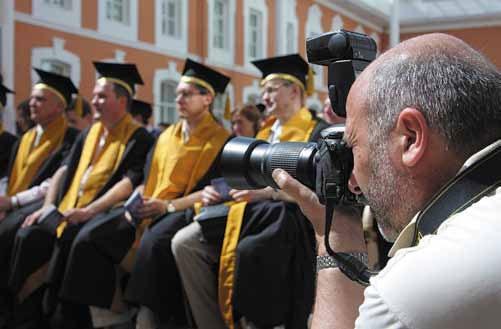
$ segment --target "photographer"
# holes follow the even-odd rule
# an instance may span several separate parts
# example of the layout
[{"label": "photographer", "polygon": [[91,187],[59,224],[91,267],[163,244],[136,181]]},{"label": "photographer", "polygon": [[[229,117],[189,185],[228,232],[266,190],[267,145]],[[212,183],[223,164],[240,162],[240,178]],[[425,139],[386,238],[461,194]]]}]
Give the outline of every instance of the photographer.
[{"label": "photographer", "polygon": [[[501,160],[501,113],[498,108],[501,101],[501,77],[499,71],[480,54],[460,40],[444,34],[430,34],[405,41],[381,56],[362,73],[351,88],[347,104],[347,119],[344,139],[353,149],[354,167],[348,187],[356,194],[363,193],[374,211],[381,231],[388,239],[396,242],[389,254],[394,256],[380,274],[372,277],[363,297],[363,287],[348,279],[334,264],[318,271],[317,295],[312,328],[499,328],[501,293],[499,278],[501,268],[500,243],[501,223],[498,214],[501,204],[499,192],[499,167]],[[335,212],[329,242],[336,252],[352,253],[365,251],[360,223],[351,219],[341,208]],[[314,194],[282,170],[275,170],[274,177],[279,186],[298,201],[302,209],[312,222],[318,235],[324,235],[322,209]],[[322,239],[318,256],[326,256]]]}]

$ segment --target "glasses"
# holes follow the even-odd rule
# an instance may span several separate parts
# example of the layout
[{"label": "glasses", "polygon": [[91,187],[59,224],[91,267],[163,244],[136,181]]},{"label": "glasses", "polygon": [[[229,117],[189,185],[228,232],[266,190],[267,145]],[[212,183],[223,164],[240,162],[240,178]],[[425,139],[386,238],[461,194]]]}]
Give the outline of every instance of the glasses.
[{"label": "glasses", "polygon": [[176,99],[181,98],[185,99],[189,99],[193,96],[197,95],[201,95],[201,93],[200,92],[182,91],[180,92],[176,92]]},{"label": "glasses", "polygon": [[284,86],[287,87],[290,85],[286,83],[284,83],[273,86],[268,86],[262,89],[261,92],[261,97],[266,94],[272,94],[277,92],[280,88]]}]

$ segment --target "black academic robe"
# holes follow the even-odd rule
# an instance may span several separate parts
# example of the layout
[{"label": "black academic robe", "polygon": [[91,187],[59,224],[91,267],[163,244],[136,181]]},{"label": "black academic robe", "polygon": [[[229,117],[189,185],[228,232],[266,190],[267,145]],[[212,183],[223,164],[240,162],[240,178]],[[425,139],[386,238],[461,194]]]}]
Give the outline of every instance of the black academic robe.
[{"label": "black academic robe", "polygon": [[[54,293],[51,285],[53,282],[57,286],[58,281],[64,271],[66,260],[72,241],[84,224],[68,226],[61,237],[57,239],[54,232],[46,230],[43,226],[35,225],[26,228],[22,228],[17,232],[13,248],[8,284],[8,288],[13,294],[17,294],[29,276],[49,261],[47,284],[50,296],[46,298],[49,310],[52,311]],[[143,168],[148,152],[154,141],[150,134],[143,128],[139,128],[133,133],[128,142],[119,165],[100,191],[95,195],[94,200],[100,197],[125,176],[129,178],[134,186],[142,182]],[[72,178],[76,170],[89,129],[85,129],[77,139],[69,155],[62,164],[68,167],[58,194],[56,205],[61,201],[70,186]]]},{"label": "black academic robe", "polygon": [[[146,305],[166,319],[172,315],[184,322],[184,313],[181,284],[170,246],[170,241],[177,231],[188,224],[191,218],[192,210],[181,211],[156,218],[145,232],[141,240],[141,244],[137,252],[135,264],[128,280],[117,281],[116,269],[130,250],[135,240],[135,229],[124,217],[125,210],[121,207],[100,217],[85,226],[74,241],[70,254],[60,291],[61,298],[78,303],[106,308],[111,308],[116,288],[120,286],[126,293],[126,299],[135,304]],[[219,161],[220,155],[218,155],[207,172],[197,183],[191,192],[201,190],[204,186],[209,185],[211,180],[221,176]],[[154,147],[148,157],[148,163],[145,168],[145,178],[149,174],[151,159],[154,152]]]},{"label": "black academic robe", "polygon": [[2,178],[7,175],[7,171],[12,151],[13,150],[17,140],[18,140],[17,136],[10,134],[9,132],[3,131],[0,135],[0,178]]},{"label": "black academic robe", "polygon": [[[289,329],[300,329],[307,328],[307,320],[312,310],[314,300],[315,286],[316,243],[314,231],[309,221],[301,212],[296,204],[280,201],[266,201],[247,204],[244,213],[241,230],[236,252],[236,257],[232,303],[235,322],[242,316],[260,327],[271,327],[283,324]],[[328,126],[324,121],[319,121],[308,141],[315,142],[320,138],[320,132]]]},{"label": "black academic robe", "polygon": [[[7,287],[12,249],[16,233],[24,220],[27,216],[41,207],[44,201],[38,201],[14,210],[10,211],[0,223],[0,313],[5,310],[4,308],[9,307],[10,301],[9,293]],[[30,184],[30,188],[40,184],[45,180],[51,177],[59,167],[63,161],[68,155],[79,133],[76,129],[69,127],[66,132],[61,146],[44,161],[37,173],[33,178]],[[9,158],[9,162],[7,172],[9,176],[19,147],[20,139],[12,145],[12,151]]]}]

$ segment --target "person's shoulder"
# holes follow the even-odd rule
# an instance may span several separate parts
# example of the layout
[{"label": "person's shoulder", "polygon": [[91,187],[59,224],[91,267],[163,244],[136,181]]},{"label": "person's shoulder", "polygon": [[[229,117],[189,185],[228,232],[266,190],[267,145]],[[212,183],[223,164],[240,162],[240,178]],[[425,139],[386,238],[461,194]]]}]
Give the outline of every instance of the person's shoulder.
[{"label": "person's shoulder", "polygon": [[451,217],[441,225],[437,233],[423,237],[417,246],[398,251],[379,275],[371,280],[372,289],[391,310],[397,313],[399,318],[412,328],[471,328],[475,327],[490,328],[495,320],[499,318],[498,311],[501,307],[501,285],[499,285],[499,273],[501,273],[501,238],[501,222],[498,214],[501,209],[501,195],[497,193],[483,199]]},{"label": "person's shoulder", "polygon": [[144,127],[140,127],[136,129],[136,130],[131,137],[132,137],[131,140],[136,140],[143,141],[149,143],[153,143],[155,139],[151,133],[146,129]]}]

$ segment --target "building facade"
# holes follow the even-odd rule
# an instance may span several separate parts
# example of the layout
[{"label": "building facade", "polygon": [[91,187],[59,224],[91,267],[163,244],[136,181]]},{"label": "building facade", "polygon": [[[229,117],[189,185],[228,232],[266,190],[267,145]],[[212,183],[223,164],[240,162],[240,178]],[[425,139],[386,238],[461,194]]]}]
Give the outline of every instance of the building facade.
[{"label": "building facade", "polygon": [[[96,77],[92,62],[102,60],[136,63],[146,84],[137,88],[137,98],[154,104],[154,122],[173,122],[178,118],[175,109],[175,87],[180,78],[184,60],[188,57],[214,67],[232,78],[227,93],[233,106],[258,99],[260,74],[250,61],[266,57],[297,52],[305,56],[305,38],[335,29],[343,28],[368,33],[378,42],[384,38],[382,28],[336,5],[334,1],[316,0],[16,0],[0,0],[0,66],[6,84],[16,89],[16,95],[9,97],[8,110],[4,117],[7,127],[13,127],[13,106],[29,96],[31,85],[37,77],[31,67],[37,67],[70,76],[84,97],[90,98]],[[326,68],[314,65],[315,77],[315,93],[305,101],[309,107],[320,110],[326,94]],[[221,116],[225,98],[216,99],[215,114]]]}]

